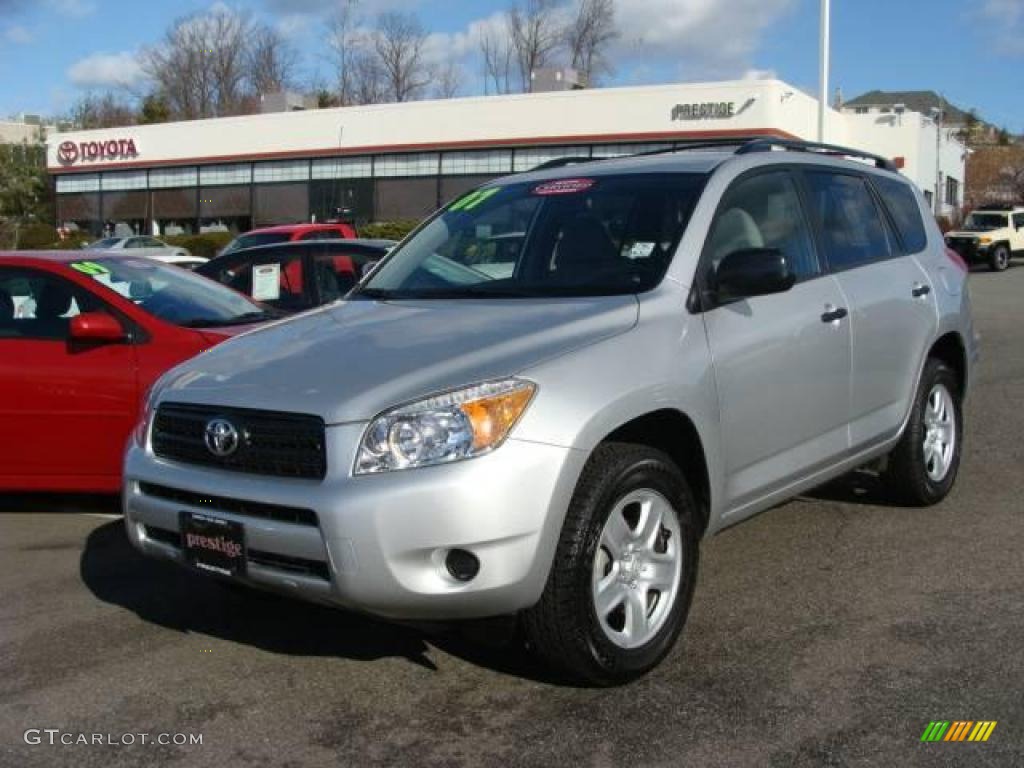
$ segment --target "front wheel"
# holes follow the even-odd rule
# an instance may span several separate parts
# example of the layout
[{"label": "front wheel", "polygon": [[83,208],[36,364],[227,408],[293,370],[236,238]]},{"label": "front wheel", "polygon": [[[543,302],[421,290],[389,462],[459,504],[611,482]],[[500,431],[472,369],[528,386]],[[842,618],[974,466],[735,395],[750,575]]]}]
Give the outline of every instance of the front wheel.
[{"label": "front wheel", "polygon": [[904,434],[889,459],[888,478],[893,491],[908,503],[919,506],[936,504],[947,496],[955,482],[961,459],[963,427],[960,383],[955,373],[941,361],[929,359],[925,366],[911,415]]},{"label": "front wheel", "polygon": [[991,271],[1000,272],[1004,271],[1009,268],[1010,256],[1010,251],[1006,246],[1001,245],[994,248],[990,255],[990,267]]},{"label": "front wheel", "polygon": [[530,646],[551,665],[578,681],[593,685],[616,685],[636,679],[655,667],[672,648],[686,620],[696,579],[699,550],[699,531],[694,498],[681,472],[665,454],[647,447],[611,443],[599,446],[584,469],[568,511],[549,578],[540,602],[524,614],[524,626]]}]

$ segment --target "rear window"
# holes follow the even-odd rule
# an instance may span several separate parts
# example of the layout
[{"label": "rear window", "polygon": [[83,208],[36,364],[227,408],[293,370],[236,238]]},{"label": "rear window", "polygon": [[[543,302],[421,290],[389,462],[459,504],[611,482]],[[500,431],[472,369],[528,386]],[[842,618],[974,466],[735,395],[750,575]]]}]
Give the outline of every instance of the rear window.
[{"label": "rear window", "polygon": [[873,177],[873,182],[892,216],[905,247],[909,253],[917,253],[925,249],[927,242],[927,236],[919,205],[915,194],[908,184],[897,180],[881,177]]},{"label": "rear window", "polygon": [[812,172],[807,175],[820,227],[825,239],[827,258],[832,269],[836,271],[849,269],[891,257],[892,253],[885,225],[865,180],[858,175],[823,172]]}]

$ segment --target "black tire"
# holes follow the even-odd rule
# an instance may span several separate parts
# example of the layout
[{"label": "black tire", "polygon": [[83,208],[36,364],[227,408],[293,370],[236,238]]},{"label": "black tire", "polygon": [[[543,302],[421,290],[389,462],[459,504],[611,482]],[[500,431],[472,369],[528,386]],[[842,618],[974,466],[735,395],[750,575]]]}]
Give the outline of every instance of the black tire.
[{"label": "black tire", "polygon": [[999,272],[1005,271],[1009,267],[1010,257],[1010,252],[1008,247],[1004,245],[998,245],[991,250],[989,261],[990,271]]},{"label": "black tire", "polygon": [[[695,499],[679,469],[665,453],[645,447],[627,444],[607,443],[597,448],[584,469],[568,510],[549,577],[540,602],[524,613],[523,626],[529,647],[551,666],[578,683],[599,686],[617,685],[636,679],[654,668],[671,650],[686,621],[697,576],[700,533]],[[680,579],[674,602],[654,636],[645,645],[627,650],[612,643],[600,626],[592,595],[592,572],[602,530],[616,503],[632,491],[650,488],[670,502],[680,530]]]},{"label": "black tire", "polygon": [[[942,501],[949,493],[955,483],[961,459],[963,440],[963,427],[961,383],[955,372],[942,362],[933,358],[927,361],[917,391],[911,415],[902,438],[889,457],[887,479],[892,491],[901,501],[914,506],[930,506]],[[929,396],[937,385],[945,387],[952,397],[954,432],[953,449],[948,470],[941,480],[936,481],[929,474],[923,447],[926,436],[926,414]]]}]

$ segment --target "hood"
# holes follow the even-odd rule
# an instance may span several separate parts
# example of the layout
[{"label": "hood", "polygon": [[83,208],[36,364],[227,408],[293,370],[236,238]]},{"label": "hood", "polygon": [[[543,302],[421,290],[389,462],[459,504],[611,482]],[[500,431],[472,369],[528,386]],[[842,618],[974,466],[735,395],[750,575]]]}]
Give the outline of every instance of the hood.
[{"label": "hood", "polygon": [[204,328],[192,329],[199,333],[209,344],[214,345],[219,344],[227,340],[260,327],[260,324],[250,324],[217,327],[215,328]]},{"label": "hood", "polygon": [[174,370],[162,388],[160,400],[318,414],[329,424],[368,420],[385,409],[441,391],[516,374],[525,368],[630,330],[637,322],[638,301],[631,296],[530,300],[482,300],[383,302],[360,300],[340,303],[255,330],[218,346]]}]

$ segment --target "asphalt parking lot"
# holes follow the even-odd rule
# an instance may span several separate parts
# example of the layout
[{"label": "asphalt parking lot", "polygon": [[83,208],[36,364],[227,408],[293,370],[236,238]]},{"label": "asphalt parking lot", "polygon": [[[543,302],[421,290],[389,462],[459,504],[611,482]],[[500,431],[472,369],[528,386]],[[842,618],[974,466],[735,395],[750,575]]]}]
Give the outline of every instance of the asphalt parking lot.
[{"label": "asphalt parking lot", "polygon": [[[0,497],[0,764],[13,766],[310,765],[549,766],[565,762],[589,766],[1024,766],[1024,371],[1024,260],[1005,274],[976,271],[970,280],[985,354],[967,412],[967,450],[957,490],[942,506],[923,510],[894,507],[870,475],[857,474],[706,541],[701,579],[683,638],[665,664],[639,683],[618,690],[585,690],[564,686],[504,639],[507,625],[474,626],[458,633],[396,626],[349,614],[233,590],[168,565],[143,560],[131,550],[116,518],[117,499]],[[202,746],[25,744],[25,730],[48,728],[74,734],[202,733]],[[989,742],[921,744],[920,736],[931,720],[998,720]]]}]

